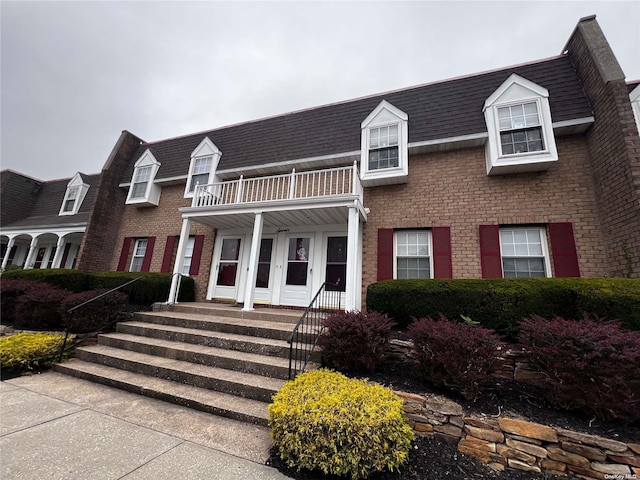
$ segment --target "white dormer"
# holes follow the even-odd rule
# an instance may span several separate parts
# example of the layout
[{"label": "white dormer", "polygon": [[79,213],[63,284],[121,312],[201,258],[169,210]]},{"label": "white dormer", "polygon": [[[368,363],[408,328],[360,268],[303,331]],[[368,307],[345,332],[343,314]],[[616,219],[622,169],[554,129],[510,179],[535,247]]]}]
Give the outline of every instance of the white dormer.
[{"label": "white dormer", "polygon": [[632,108],[638,130],[640,133],[640,84],[633,89],[629,95]]},{"label": "white dormer", "polygon": [[516,74],[512,74],[486,101],[483,109],[488,131],[488,141],[486,146],[487,175],[546,170],[558,157],[552,126],[548,90]]},{"label": "white dormer", "polygon": [[80,173],[77,173],[68,183],[60,210],[59,215],[74,215],[78,212],[83,201],[90,186],[84,182]]},{"label": "white dormer", "polygon": [[126,203],[141,206],[157,206],[159,202],[161,187],[153,183],[161,164],[155,158],[151,151],[147,149],[135,164],[134,170],[128,194]]},{"label": "white dormer", "polygon": [[385,100],[383,100],[367,117],[361,124],[361,178],[364,186],[401,183],[406,183],[408,176],[408,115]]},{"label": "white dormer", "polygon": [[214,183],[218,180],[215,174],[222,153],[212,141],[206,136],[191,154],[191,159],[184,197],[187,198],[192,198],[197,185],[204,185]]}]

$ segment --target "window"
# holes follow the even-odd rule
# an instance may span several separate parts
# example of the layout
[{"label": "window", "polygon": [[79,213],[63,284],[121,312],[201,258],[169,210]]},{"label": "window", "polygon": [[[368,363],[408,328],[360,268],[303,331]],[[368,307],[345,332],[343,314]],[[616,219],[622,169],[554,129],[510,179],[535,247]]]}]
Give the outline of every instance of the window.
[{"label": "window", "polygon": [[408,177],[408,130],[407,126],[408,116],[403,112],[389,103],[383,100],[361,124],[362,131],[361,146],[361,177],[363,185],[368,186],[406,182]]},{"label": "window", "polygon": [[78,173],[67,183],[66,191],[60,208],[59,215],[73,215],[77,214],[80,208],[88,190],[89,190],[89,185],[85,182],[80,173]]},{"label": "window", "polygon": [[151,151],[148,148],[141,157],[136,161],[128,194],[126,203],[141,206],[158,206],[161,188],[153,182],[161,165],[155,158]]},{"label": "window", "polygon": [[488,134],[486,149],[487,174],[490,175],[545,170],[558,159],[548,98],[548,90],[513,73],[485,102],[484,111]]},{"label": "window", "polygon": [[222,153],[208,137],[205,137],[191,154],[191,161],[184,195],[187,199],[193,197],[197,185],[206,185],[218,182],[215,172]]},{"label": "window", "polygon": [[501,149],[503,155],[510,155],[543,150],[544,146],[542,136],[542,131],[537,106],[535,102],[527,103],[498,108]]},{"label": "window", "polygon": [[144,259],[146,252],[148,240],[145,238],[141,239],[136,239],[130,269],[131,272],[141,272]]},{"label": "window", "polygon": [[193,193],[197,185],[205,185],[209,183],[209,175],[211,171],[212,157],[208,156],[209,157],[197,158],[195,160],[189,190],[189,192]]},{"label": "window", "polygon": [[545,236],[545,231],[541,228],[500,228],[500,242],[502,263],[503,277],[507,278],[514,277],[546,277],[548,272]]},{"label": "window", "polygon": [[151,173],[152,167],[148,166],[137,169],[135,176],[130,198],[135,199],[145,198],[146,194],[147,187],[151,178]]},{"label": "window", "polygon": [[189,275],[194,251],[195,241],[195,236],[190,236],[187,241],[183,267],[182,273],[185,275]]},{"label": "window", "polygon": [[430,253],[431,249],[431,240],[429,231],[397,231],[395,237],[396,274],[394,278],[404,279],[432,278],[431,257]]}]

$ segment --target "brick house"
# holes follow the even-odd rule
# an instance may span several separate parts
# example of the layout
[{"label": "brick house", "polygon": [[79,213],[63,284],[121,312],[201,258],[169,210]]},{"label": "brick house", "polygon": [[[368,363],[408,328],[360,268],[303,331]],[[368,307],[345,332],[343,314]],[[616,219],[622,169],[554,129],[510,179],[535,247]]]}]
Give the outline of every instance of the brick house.
[{"label": "brick house", "polygon": [[2,207],[0,217],[0,252],[2,271],[11,266],[26,268],[74,268],[89,216],[93,208],[100,175],[89,175],[78,173],[72,178],[48,181],[41,181],[10,170],[3,170],[0,174],[1,185],[0,190]]},{"label": "brick house", "polygon": [[[195,278],[198,300],[218,299],[242,303],[247,311],[259,304],[305,306],[325,281],[341,293],[346,309],[362,309],[364,291],[371,282],[392,278],[483,278],[519,276],[638,276],[640,272],[640,142],[636,114],[640,116],[640,94],[636,83],[629,85],[594,16],[581,19],[560,55],[530,63],[394,91],[175,138],[148,143],[124,130],[106,163],[77,264],[84,270],[126,270],[182,273]],[[175,299],[176,276],[169,299]]]}]

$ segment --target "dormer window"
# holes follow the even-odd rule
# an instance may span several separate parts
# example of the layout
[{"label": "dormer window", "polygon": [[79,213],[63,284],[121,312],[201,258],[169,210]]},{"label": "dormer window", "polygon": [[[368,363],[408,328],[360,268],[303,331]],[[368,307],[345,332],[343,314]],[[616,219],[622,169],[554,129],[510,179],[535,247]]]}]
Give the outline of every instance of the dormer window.
[{"label": "dormer window", "polygon": [[486,148],[487,173],[490,175],[545,170],[558,159],[548,98],[548,90],[517,75],[513,74],[485,101],[484,111],[488,134],[488,140]]},{"label": "dormer window", "polygon": [[383,100],[361,124],[362,131],[361,146],[361,177],[363,185],[368,186],[406,182],[408,177],[408,152],[407,148],[408,138],[408,116],[396,107]]},{"label": "dormer window", "polygon": [[154,180],[160,166],[160,164],[155,158],[149,149],[145,152],[135,164],[135,166],[128,194],[126,203],[141,206],[158,206],[161,189],[158,185],[154,184]]},{"label": "dormer window", "polygon": [[89,185],[85,183],[80,173],[77,173],[69,182],[64,196],[60,210],[59,215],[75,215],[79,210],[89,188]]},{"label": "dormer window", "polygon": [[206,185],[216,183],[218,179],[215,172],[222,153],[212,141],[206,136],[191,154],[191,160],[187,182],[184,196],[187,198],[192,198],[198,185]]}]

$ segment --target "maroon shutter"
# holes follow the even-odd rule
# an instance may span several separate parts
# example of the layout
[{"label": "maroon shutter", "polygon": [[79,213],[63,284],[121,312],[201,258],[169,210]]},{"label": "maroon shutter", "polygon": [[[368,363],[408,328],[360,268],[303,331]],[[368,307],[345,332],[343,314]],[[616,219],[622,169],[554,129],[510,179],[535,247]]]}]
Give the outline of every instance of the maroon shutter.
[{"label": "maroon shutter", "polygon": [[580,273],[572,224],[568,222],[564,223],[550,223],[548,227],[554,268],[556,277],[580,277]]},{"label": "maroon shutter", "polygon": [[167,236],[167,239],[164,252],[161,268],[161,273],[171,273],[171,265],[173,257],[174,250],[175,248],[176,236]]},{"label": "maroon shutter", "polygon": [[147,245],[141,268],[141,272],[149,272],[150,268],[151,260],[153,255],[153,251],[155,243],[156,237],[147,237]]},{"label": "maroon shutter", "polygon": [[129,255],[132,241],[132,237],[124,237],[123,245],[119,261],[117,267],[117,271],[125,271],[127,262]]},{"label": "maroon shutter", "polygon": [[194,247],[189,274],[192,275],[198,275],[201,258],[203,247],[204,239],[204,235],[196,235],[194,241]]},{"label": "maroon shutter", "polygon": [[502,271],[502,263],[500,249],[499,225],[480,225],[479,230],[481,257],[482,278],[500,278],[503,276]]},{"label": "maroon shutter", "polygon": [[65,268],[65,267],[68,257],[71,245],[70,243],[65,244],[65,245],[62,257],[60,264],[60,268]]},{"label": "maroon shutter", "polygon": [[450,231],[450,227],[432,227],[432,234],[433,256],[434,274],[434,278],[452,278],[451,238]]},{"label": "maroon shutter", "polygon": [[394,243],[394,229],[380,228],[378,231],[378,253],[377,276],[378,281],[390,279],[393,279]]}]

